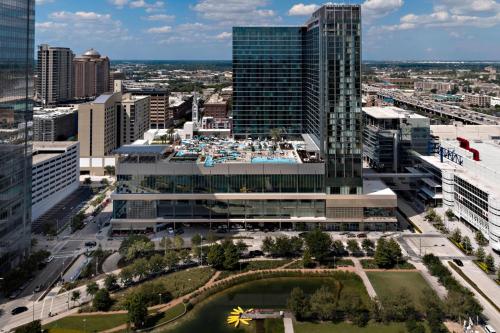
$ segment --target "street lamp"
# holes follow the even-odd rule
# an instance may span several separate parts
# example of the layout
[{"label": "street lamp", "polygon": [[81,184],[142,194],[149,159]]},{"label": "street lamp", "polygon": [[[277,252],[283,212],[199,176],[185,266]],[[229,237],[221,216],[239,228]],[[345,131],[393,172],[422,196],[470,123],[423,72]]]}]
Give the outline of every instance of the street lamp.
[{"label": "street lamp", "polygon": [[159,295],[159,304],[162,304],[162,297],[161,299],[162,295],[161,293],[157,294]]},{"label": "street lamp", "polygon": [[86,333],[86,318],[83,319],[84,333]]}]

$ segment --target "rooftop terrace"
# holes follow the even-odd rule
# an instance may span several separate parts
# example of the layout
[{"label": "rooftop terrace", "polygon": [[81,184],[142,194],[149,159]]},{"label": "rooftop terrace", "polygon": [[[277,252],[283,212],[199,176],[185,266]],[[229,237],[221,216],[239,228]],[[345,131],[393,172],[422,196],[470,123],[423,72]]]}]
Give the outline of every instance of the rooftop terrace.
[{"label": "rooftop terrace", "polygon": [[217,164],[285,164],[318,163],[322,162],[317,152],[307,151],[305,141],[286,141],[274,142],[270,140],[256,140],[248,139],[244,140],[224,139],[213,137],[199,137],[191,139],[185,139],[170,146],[140,145],[124,146],[114,152],[120,156],[120,163],[155,163],[159,162],[176,163],[194,163],[201,164],[205,167],[212,167]]}]

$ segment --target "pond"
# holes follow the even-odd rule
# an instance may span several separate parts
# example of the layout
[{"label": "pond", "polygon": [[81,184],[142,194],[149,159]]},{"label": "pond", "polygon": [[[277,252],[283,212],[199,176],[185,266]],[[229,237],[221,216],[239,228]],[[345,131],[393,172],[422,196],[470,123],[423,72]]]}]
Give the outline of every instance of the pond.
[{"label": "pond", "polygon": [[[184,317],[177,322],[166,327],[162,332],[189,333],[237,333],[248,332],[244,324],[238,328],[231,327],[226,322],[227,315],[235,307],[240,306],[245,310],[251,308],[280,309],[285,309],[288,297],[291,291],[295,287],[301,287],[306,293],[311,294],[323,285],[333,285],[335,279],[326,277],[299,277],[297,278],[274,278],[250,282],[233,287],[214,295],[195,306],[195,308]],[[366,292],[362,284],[357,278],[357,276],[350,276],[352,279],[343,281],[344,289],[355,289],[362,293],[363,297],[367,297]]]}]

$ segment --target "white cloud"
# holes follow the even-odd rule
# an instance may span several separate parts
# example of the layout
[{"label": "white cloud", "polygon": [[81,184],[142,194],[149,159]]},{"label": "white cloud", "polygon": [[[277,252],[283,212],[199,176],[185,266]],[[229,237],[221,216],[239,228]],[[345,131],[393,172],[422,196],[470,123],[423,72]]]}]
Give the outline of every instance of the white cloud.
[{"label": "white cloud", "polygon": [[[391,31],[406,30],[420,28],[451,28],[462,27],[491,28],[500,24],[500,4],[492,0],[439,0],[434,7],[432,12],[418,15],[411,13],[400,18],[400,24],[388,25],[370,28],[369,33],[372,34],[387,31]],[[450,35],[456,38],[458,36]]]},{"label": "white cloud", "polygon": [[362,5],[363,15],[368,21],[382,17],[387,15],[399,9],[403,6],[404,2],[403,0],[366,0]]},{"label": "white cloud", "polygon": [[37,0],[35,1],[36,5],[43,5],[48,3],[52,3],[56,0]]},{"label": "white cloud", "polygon": [[302,3],[300,3],[292,6],[292,8],[288,11],[288,15],[293,16],[308,16],[310,15],[319,8],[319,5],[314,4],[306,5]]},{"label": "white cloud", "polygon": [[36,28],[38,32],[45,31],[49,31],[53,29],[59,29],[64,28],[68,25],[65,23],[58,23],[50,21],[45,21],[47,22],[39,22],[35,23],[35,28]]},{"label": "white cloud", "polygon": [[152,12],[156,10],[161,9],[165,6],[163,1],[157,1],[153,3],[146,2],[145,0],[134,0],[136,1],[131,1],[129,5],[131,9],[132,8],[142,8],[146,9],[147,12]]},{"label": "white cloud", "polygon": [[268,1],[264,0],[227,0],[223,1],[217,0],[198,0],[198,3],[191,8],[198,13],[204,19],[215,21],[222,26],[245,25],[268,25],[280,21],[280,19],[273,10],[265,8],[268,4]]},{"label": "white cloud", "polygon": [[[48,14],[51,21],[42,23],[40,32],[44,34],[40,37],[46,40],[68,43],[70,44],[76,40],[82,45],[91,44],[96,41],[111,40],[109,39],[120,40],[128,40],[131,38],[128,34],[128,30],[122,26],[121,21],[113,19],[111,15],[102,13],[81,11],[74,12],[64,11],[59,11]],[[90,28],[93,33],[88,33]],[[59,29],[64,26],[66,29]]]},{"label": "white cloud", "polygon": [[151,28],[147,30],[148,33],[157,34],[161,34],[168,33],[172,31],[172,27],[170,26],[163,26],[161,27],[157,27]]},{"label": "white cloud", "polygon": [[119,8],[122,8],[127,5],[129,1],[127,0],[109,0],[110,3]]},{"label": "white cloud", "polygon": [[232,33],[230,32],[223,32],[215,36],[216,39],[221,40],[226,40],[231,38],[232,37]]},{"label": "white cloud", "polygon": [[213,27],[197,22],[193,23],[187,23],[181,24],[176,27],[176,31],[181,31],[179,32],[188,31],[201,31],[206,30],[213,29]]},{"label": "white cloud", "polygon": [[151,21],[158,21],[169,22],[174,20],[175,18],[175,16],[174,15],[160,14],[154,14],[156,15],[151,15],[145,18],[146,20]]}]

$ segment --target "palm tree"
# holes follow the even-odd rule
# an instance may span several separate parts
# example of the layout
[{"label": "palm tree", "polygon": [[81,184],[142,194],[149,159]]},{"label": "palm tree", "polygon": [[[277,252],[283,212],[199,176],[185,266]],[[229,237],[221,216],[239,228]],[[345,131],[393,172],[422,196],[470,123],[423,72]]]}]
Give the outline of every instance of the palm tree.
[{"label": "palm tree", "polygon": [[173,138],[174,138],[175,131],[174,127],[169,127],[168,131],[167,132],[169,136],[170,141],[173,142]]},{"label": "palm tree", "polygon": [[270,134],[271,138],[274,142],[278,142],[281,138],[282,134],[282,130],[279,128],[274,128],[270,130]]},{"label": "palm tree", "polygon": [[74,306],[74,303],[78,301],[78,303],[81,295],[81,294],[79,290],[74,290],[71,295],[71,300],[73,303]]}]

